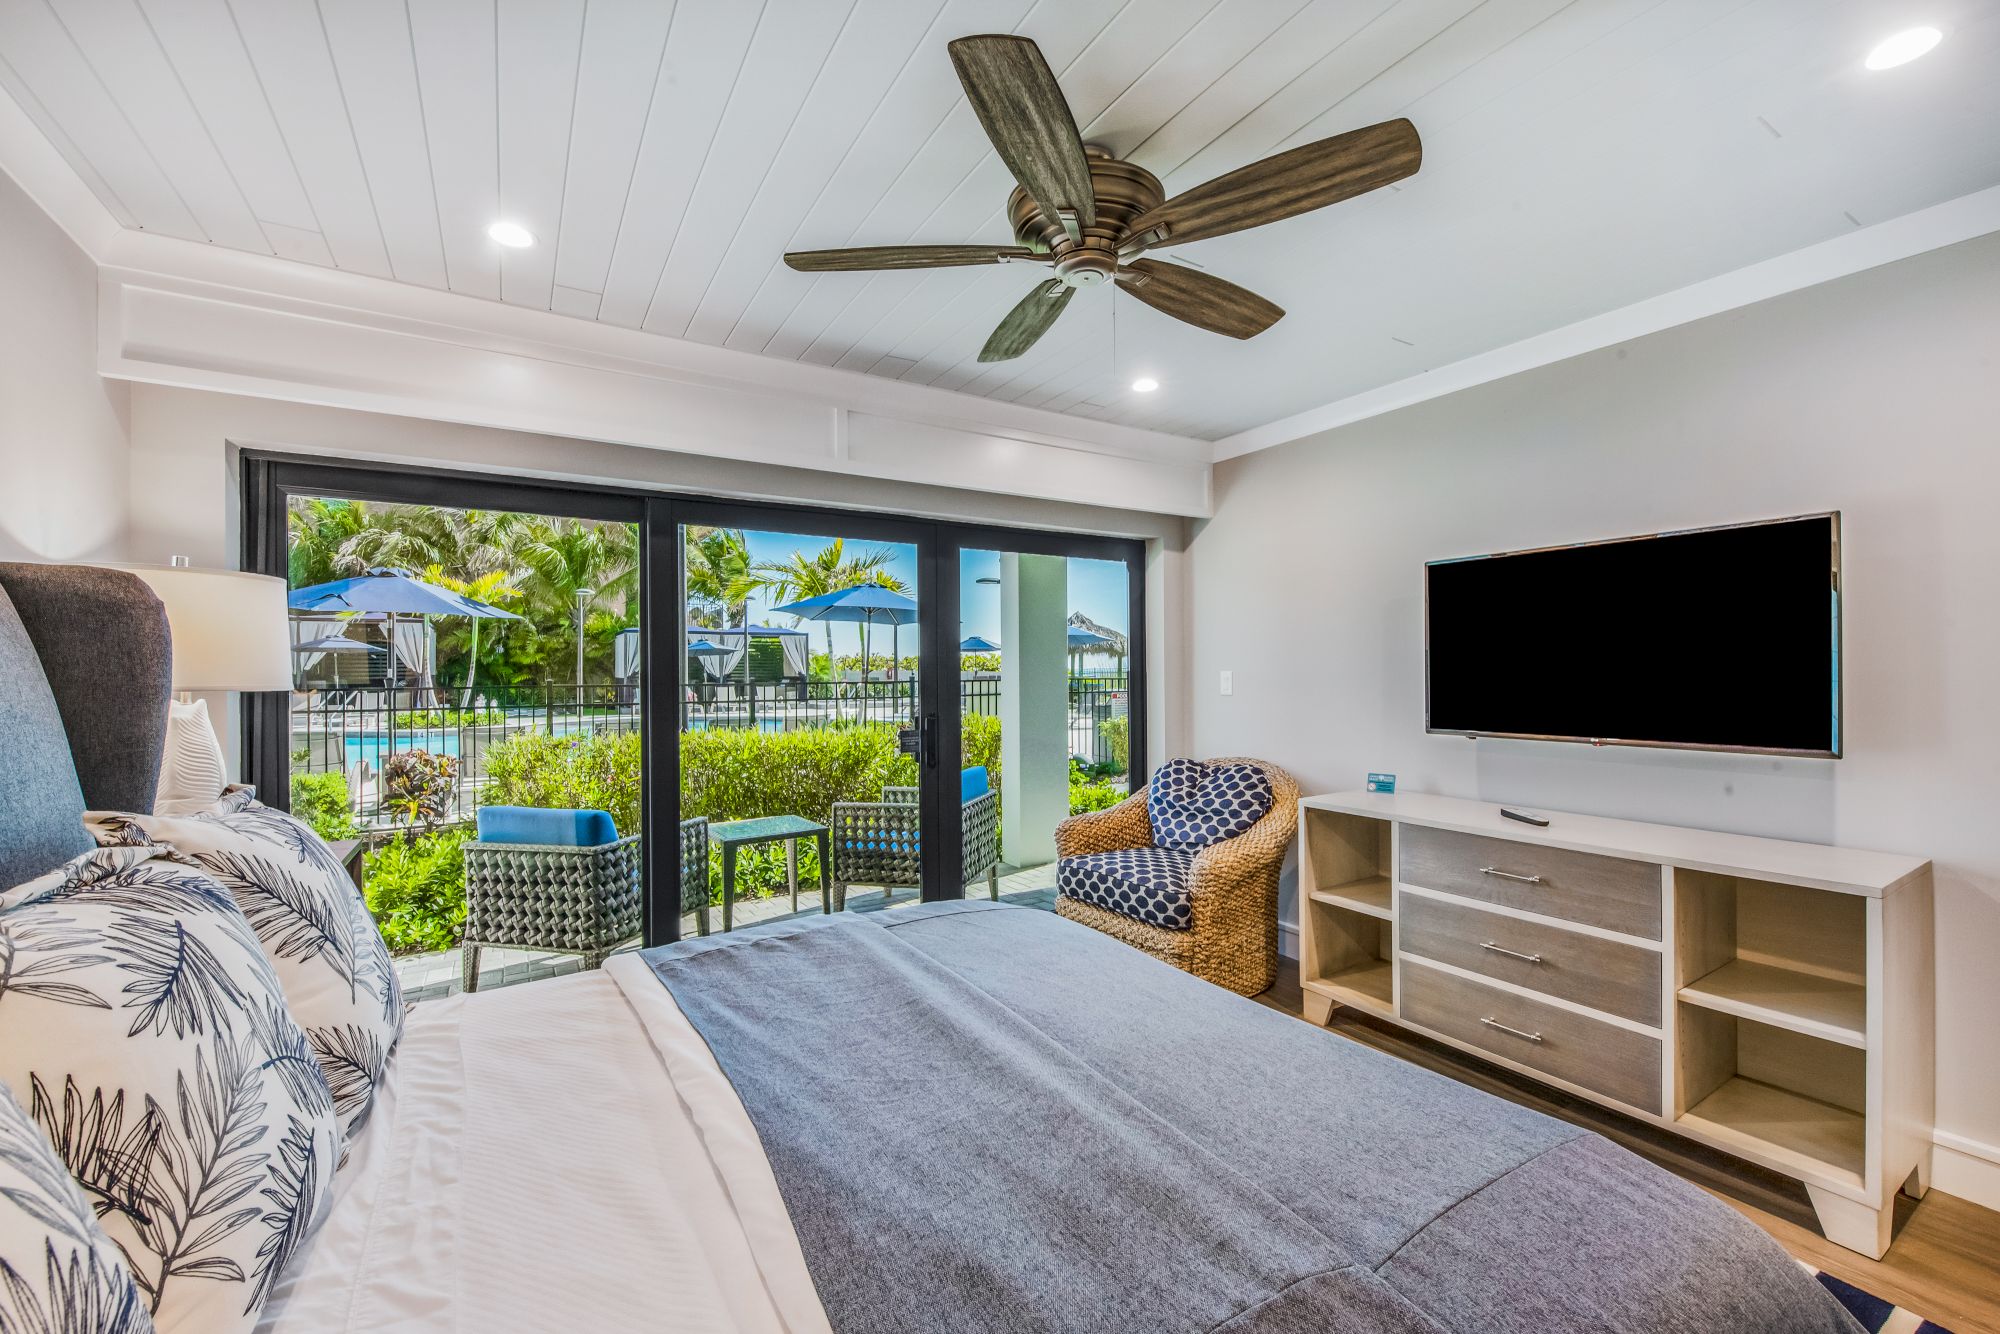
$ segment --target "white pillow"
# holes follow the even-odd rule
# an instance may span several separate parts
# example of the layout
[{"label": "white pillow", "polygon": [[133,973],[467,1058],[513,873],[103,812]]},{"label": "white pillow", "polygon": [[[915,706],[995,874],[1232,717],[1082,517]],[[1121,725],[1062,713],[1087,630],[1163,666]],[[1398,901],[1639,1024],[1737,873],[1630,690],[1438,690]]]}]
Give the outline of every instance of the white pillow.
[{"label": "white pillow", "polygon": [[389,952],[349,873],[312,829],[292,816],[257,803],[251,789],[239,786],[198,815],[178,817],[87,812],[84,822],[101,845],[155,845],[174,860],[199,868],[226,887],[249,921],[275,969],[290,1012],[310,1040],[335,1100],[345,1136],[361,1130],[402,1030],[404,1006]]},{"label": "white pillow", "polygon": [[78,1330],[114,1334],[146,1334],[154,1328],[125,1259],[100,1226],[94,1210],[34,1122],[7,1091],[0,1088],[0,1329],[30,1331]]},{"label": "white pillow", "polygon": [[220,742],[211,723],[205,699],[191,702],[170,701],[162,764],[154,807],[156,813],[167,815],[191,814],[213,805],[223,794],[227,785],[226,766]]},{"label": "white pillow", "polygon": [[15,1091],[97,1212],[104,1230],[120,1248],[162,1334],[242,1334],[250,1329],[282,1270],[324,1215],[341,1140],[331,1096],[304,1033],[292,1022],[270,964],[228,891],[198,870],[166,860],[148,847],[89,852],[12,894],[0,918],[0,948],[11,958],[0,1026],[0,1082]]}]

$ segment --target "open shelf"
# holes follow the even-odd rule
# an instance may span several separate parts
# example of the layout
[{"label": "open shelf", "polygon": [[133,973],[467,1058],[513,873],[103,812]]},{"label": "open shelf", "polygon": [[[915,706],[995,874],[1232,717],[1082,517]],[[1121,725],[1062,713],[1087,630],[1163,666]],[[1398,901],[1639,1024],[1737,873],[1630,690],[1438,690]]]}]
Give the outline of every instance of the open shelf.
[{"label": "open shelf", "polygon": [[1857,1048],[1866,1046],[1865,989],[1860,984],[1776,965],[1736,958],[1680,989],[1679,998],[1684,1002]]},{"label": "open shelf", "polygon": [[1378,960],[1350,967],[1321,979],[1302,981],[1302,986],[1343,1004],[1357,1007],[1385,1017],[1392,1015],[1393,965],[1389,960]]},{"label": "open shelf", "polygon": [[1807,1177],[1834,1177],[1859,1187],[1864,1164],[1864,1119],[1860,1113],[1738,1075],[1727,1080],[1679,1118],[1679,1125],[1704,1132],[1713,1141],[1749,1156],[1784,1161]]},{"label": "open shelf", "polygon": [[1314,902],[1366,914],[1387,920],[1392,917],[1392,882],[1387,875],[1377,875],[1327,888],[1310,890],[1309,896]]}]

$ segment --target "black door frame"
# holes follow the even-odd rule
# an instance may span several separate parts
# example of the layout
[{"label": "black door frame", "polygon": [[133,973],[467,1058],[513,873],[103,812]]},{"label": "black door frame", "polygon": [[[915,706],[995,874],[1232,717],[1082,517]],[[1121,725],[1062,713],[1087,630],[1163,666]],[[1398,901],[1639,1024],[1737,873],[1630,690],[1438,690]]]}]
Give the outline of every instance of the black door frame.
[{"label": "black door frame", "polygon": [[[1129,611],[1129,772],[1146,775],[1146,682],[1145,544],[1142,540],[912,518],[832,507],[746,501],[604,484],[482,475],[452,468],[326,459],[284,451],[240,450],[242,569],[284,577],[289,573],[285,501],[294,495],[523,512],[636,523],[639,529],[641,578],[642,807],[648,829],[677,830],[680,820],[680,701],[684,693],[682,523],[816,533],[916,545],[920,600],[937,610],[919,619],[919,715],[928,730],[921,767],[920,823],[941,836],[923,841],[923,898],[960,897],[959,877],[944,870],[962,864],[962,826],[952,817],[959,789],[943,780],[960,766],[961,692],[942,690],[943,666],[956,658],[961,552],[995,550],[1122,561],[1127,567]],[[275,806],[289,803],[289,701],[285,691],[245,695],[242,760],[245,774]],[[644,839],[643,940],[648,946],[679,939],[679,839]]]}]

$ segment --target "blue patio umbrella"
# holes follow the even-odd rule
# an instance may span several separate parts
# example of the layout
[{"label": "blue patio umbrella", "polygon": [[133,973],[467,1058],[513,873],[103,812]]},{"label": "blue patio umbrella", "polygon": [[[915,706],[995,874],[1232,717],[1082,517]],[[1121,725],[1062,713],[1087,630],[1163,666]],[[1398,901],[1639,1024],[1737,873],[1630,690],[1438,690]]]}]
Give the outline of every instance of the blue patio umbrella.
[{"label": "blue patio umbrella", "polygon": [[962,653],[988,653],[1000,651],[1000,645],[984,638],[979,636],[972,636],[961,642],[960,649]]},{"label": "blue patio umbrella", "polygon": [[687,647],[688,654],[698,658],[728,657],[734,650],[714,643],[704,638],[691,640]]},{"label": "blue patio umbrella", "polygon": [[389,621],[389,643],[386,679],[393,690],[395,678],[395,625],[398,615],[440,616],[462,616],[480,619],[522,619],[516,614],[424,581],[407,570],[381,567],[370,569],[363,575],[304,587],[290,592],[287,603],[293,610],[336,614],[353,613],[385,613]]},{"label": "blue patio umbrella", "polygon": [[1067,648],[1073,652],[1081,652],[1104,647],[1114,643],[1110,638],[1075,626],[1069,626],[1067,630]]},{"label": "blue patio umbrella", "polygon": [[918,605],[915,600],[891,588],[878,584],[859,584],[773,608],[773,611],[815,620],[858,623],[863,627],[863,681],[872,678],[870,634],[874,625],[884,624],[894,628],[917,621]]}]

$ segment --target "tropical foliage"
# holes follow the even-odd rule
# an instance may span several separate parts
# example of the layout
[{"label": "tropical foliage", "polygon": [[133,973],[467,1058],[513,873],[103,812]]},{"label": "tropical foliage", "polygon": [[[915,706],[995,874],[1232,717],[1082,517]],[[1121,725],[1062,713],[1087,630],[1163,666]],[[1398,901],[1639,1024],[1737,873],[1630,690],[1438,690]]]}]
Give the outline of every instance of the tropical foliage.
[{"label": "tropical foliage", "polygon": [[[748,574],[755,585],[769,592],[774,606],[834,593],[852,587],[875,585],[903,594],[908,590],[905,582],[887,572],[895,553],[881,548],[848,555],[844,540],[836,537],[814,555],[793,551],[785,561],[757,563]],[[833,621],[822,620],[827,645],[826,660],[833,659]],[[794,624],[801,624],[805,618],[793,616]]]},{"label": "tropical foliage", "polygon": [[339,772],[293,773],[290,782],[290,810],[322,839],[332,841],[352,838],[355,832],[347,777]]},{"label": "tropical foliage", "polygon": [[439,951],[455,946],[462,936],[466,914],[462,847],[473,836],[470,828],[460,826],[382,844],[367,855],[364,867],[365,899],[389,949],[398,953]]}]

